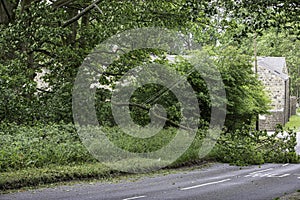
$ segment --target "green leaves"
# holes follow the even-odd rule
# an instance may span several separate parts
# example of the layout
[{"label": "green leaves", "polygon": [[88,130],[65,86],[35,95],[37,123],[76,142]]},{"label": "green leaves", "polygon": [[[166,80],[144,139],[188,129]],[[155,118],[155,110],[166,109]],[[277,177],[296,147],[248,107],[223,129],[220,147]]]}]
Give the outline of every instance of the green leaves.
[{"label": "green leaves", "polygon": [[[120,1],[100,1],[97,6],[91,9],[65,26],[63,26],[64,22],[70,20],[87,7],[91,5],[92,1],[84,1],[78,0],[74,1],[59,2],[55,1],[52,5],[47,2],[42,1],[36,2],[30,2],[26,4],[26,8],[19,4],[15,9],[16,18],[7,25],[1,25],[0,46],[2,50],[0,53],[1,64],[6,67],[13,69],[16,79],[10,79],[11,84],[3,86],[3,94],[18,94],[16,90],[22,90],[22,86],[26,85],[23,92],[25,96],[15,96],[14,103],[20,105],[18,107],[20,118],[15,115],[13,106],[6,106],[6,111],[2,111],[1,119],[12,121],[16,120],[20,123],[24,123],[33,118],[37,118],[42,121],[58,121],[63,120],[68,122],[72,122],[71,107],[71,93],[74,80],[78,68],[87,54],[99,43],[111,36],[122,31],[147,26],[161,26],[171,28],[177,28],[184,26],[198,15],[198,9],[201,3],[197,1],[190,1],[186,2],[176,1],[132,1],[131,3]],[[42,69],[46,69],[49,73],[43,78],[49,85],[48,91],[42,91],[35,88],[34,79],[37,73],[41,72]],[[126,71],[125,66],[129,66],[132,58],[128,58],[128,62],[123,65],[114,65],[113,71]],[[19,80],[23,80],[23,84],[17,89],[14,85],[18,85]],[[143,53],[139,52],[134,56],[138,58],[143,57]],[[25,110],[30,110],[30,112],[25,112]]]},{"label": "green leaves", "polygon": [[[218,5],[214,5],[222,11],[221,18],[222,29],[232,33],[232,35],[236,41],[240,41],[247,36],[248,33],[255,33],[261,35],[263,31],[270,28],[274,28],[281,32],[289,31],[289,34],[297,36],[299,41],[300,9],[299,2],[291,1],[255,1],[257,0],[249,1],[243,1],[221,0],[223,1],[218,1]],[[236,22],[238,23],[239,27],[236,27]]]},{"label": "green leaves", "polygon": [[[72,121],[71,108],[71,95],[74,79],[83,60],[95,46],[109,37],[123,31],[140,27],[159,26],[180,30],[184,33],[193,33],[193,38],[202,44],[216,45],[220,43],[224,44],[236,37],[241,39],[248,32],[258,31],[270,26],[286,29],[292,32],[296,31],[299,24],[298,4],[292,1],[264,2],[256,2],[248,3],[240,1],[223,0],[219,1],[198,1],[194,0],[182,1],[162,1],[158,0],[150,1],[102,1],[66,26],[62,25],[67,21],[73,18],[90,6],[93,1],[75,0],[77,1],[56,1],[52,4],[48,2],[41,1],[35,2],[31,1],[24,7],[16,1],[14,9],[15,17],[10,24],[0,24],[0,49],[0,62],[6,69],[1,69],[1,98],[3,106],[0,110],[0,120],[17,121],[22,124],[31,119],[38,119],[42,121]],[[250,73],[249,63],[245,57],[239,56],[234,57],[234,54],[242,54],[246,52],[232,50],[228,47],[228,52],[212,52],[216,55],[220,56],[216,62],[220,65],[229,96],[228,104],[230,113],[246,114],[263,112],[264,102],[263,94],[254,95],[253,90],[262,90]],[[112,73],[123,73],[146,60],[150,52],[137,51],[125,56],[107,69]],[[34,78],[41,69],[47,69],[48,73],[44,79],[52,90],[38,91]],[[292,72],[294,78],[292,82],[293,94],[298,90],[298,72],[294,66]],[[204,85],[195,73],[190,79],[194,86],[203,89]],[[202,106],[210,104],[204,91],[199,90],[198,95]],[[105,110],[109,109],[108,103],[103,103]],[[152,50],[152,54],[159,54],[159,50]],[[294,56],[293,65],[298,65]],[[184,67],[178,71],[185,73]],[[290,47],[284,47],[282,53]],[[106,91],[105,96],[110,94]],[[104,112],[109,115],[110,111]],[[220,54],[224,54],[223,58]]]},{"label": "green leaves", "polygon": [[269,100],[263,89],[262,83],[259,81],[253,71],[252,59],[251,56],[245,55],[241,50],[237,48],[232,46],[224,47],[215,50],[215,54],[218,55],[215,60],[217,66],[221,73],[223,82],[224,82],[227,96],[228,103],[227,110],[226,125],[229,130],[234,130],[241,127],[245,123],[250,125],[255,119],[258,114],[262,114],[267,112]]},{"label": "green leaves", "polygon": [[8,124],[2,123],[0,126],[0,144],[1,148],[0,153],[0,172],[11,171],[31,167],[43,167],[51,164],[62,165],[67,165],[71,163],[92,162],[94,161],[80,141],[73,125],[69,124],[53,124],[47,125],[37,124],[33,127],[27,126],[22,126],[14,124]]},{"label": "green leaves", "polygon": [[299,156],[297,156],[295,151],[296,141],[296,132],[289,130],[286,133],[283,129],[279,127],[273,134],[269,134],[265,131],[253,131],[249,126],[245,126],[230,133],[226,133],[221,136],[211,155],[215,157],[218,161],[226,162],[237,165],[261,164],[266,163],[272,162],[279,163],[295,163],[299,162]]}]

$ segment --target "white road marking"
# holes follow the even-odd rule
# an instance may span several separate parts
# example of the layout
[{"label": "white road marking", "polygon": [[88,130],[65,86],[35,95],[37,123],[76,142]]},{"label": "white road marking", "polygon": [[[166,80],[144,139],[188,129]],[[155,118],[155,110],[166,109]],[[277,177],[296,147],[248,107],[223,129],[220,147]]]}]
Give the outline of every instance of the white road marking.
[{"label": "white road marking", "polygon": [[268,169],[257,171],[251,173],[249,174],[254,174],[263,172],[272,170],[274,168],[268,168]]},{"label": "white road marking", "polygon": [[189,187],[179,189],[181,190],[184,191],[182,190],[187,190],[201,187],[215,184],[221,183],[232,180],[230,179],[224,179],[224,180],[213,182],[206,183],[202,184]]},{"label": "white road marking", "polygon": [[280,178],[285,177],[291,175],[289,174],[281,174],[283,175],[277,174],[270,174],[266,177],[271,177],[275,178],[273,177],[277,178],[275,177]]},{"label": "white road marking", "polygon": [[272,168],[268,168],[268,169],[257,171],[250,173],[244,177],[251,177],[255,175],[256,174],[260,174],[258,173],[269,171],[274,169]]},{"label": "white road marking", "polygon": [[136,199],[145,198],[147,196],[138,196],[134,197],[123,199],[124,200],[131,200]]},{"label": "white road marking", "polygon": [[261,177],[276,178],[282,178],[290,175],[292,174],[286,174],[270,173],[253,173],[255,174],[251,174],[244,176],[247,177],[251,177],[255,178],[253,177],[258,177],[263,178]]},{"label": "white road marking", "polygon": [[281,166],[283,167],[288,166],[290,164],[288,163],[283,165]]},{"label": "white road marking", "polygon": [[[264,176],[270,177],[274,175],[275,174],[269,173],[265,173],[267,174],[254,174],[257,175],[260,177],[266,177]],[[253,177],[254,177],[254,176],[253,175]]]},{"label": "white road marking", "polygon": [[284,177],[291,175],[289,174],[284,174],[280,176],[277,177],[281,178]]}]

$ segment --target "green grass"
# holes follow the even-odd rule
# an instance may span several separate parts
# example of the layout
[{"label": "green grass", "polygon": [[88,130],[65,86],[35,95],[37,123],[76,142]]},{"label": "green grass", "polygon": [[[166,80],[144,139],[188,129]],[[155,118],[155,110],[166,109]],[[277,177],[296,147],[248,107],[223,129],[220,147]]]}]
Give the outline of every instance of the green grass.
[{"label": "green grass", "polygon": [[26,168],[42,168],[51,165],[68,165],[72,164],[74,165],[84,163],[92,163],[96,161],[89,153],[82,144],[77,134],[73,125],[69,124],[51,124],[47,125],[39,124],[33,127],[13,124],[0,124],[0,172],[6,172],[25,169]]},{"label": "green grass", "polygon": [[[79,180],[93,178],[105,178],[119,174],[121,170],[115,169],[124,169],[125,165],[129,167],[128,171],[137,173],[157,170],[170,164],[167,160],[146,158],[145,159],[125,158],[116,162],[102,164],[100,163],[90,154],[82,143],[73,125],[71,124],[52,124],[46,125],[38,124],[32,127],[28,126],[12,124],[2,124],[0,126],[0,190],[16,189],[28,186],[34,186],[42,184],[53,183],[62,181]],[[115,144],[128,151],[142,153],[152,152],[162,147],[163,144],[167,144],[174,136],[176,129],[167,129],[151,140],[138,140],[133,137],[128,137],[121,133],[118,128],[108,128],[107,131],[108,136]],[[187,151],[176,162],[171,164],[173,167],[180,166],[198,160],[198,150],[195,148],[201,139],[198,137]],[[97,147],[97,143],[91,143]],[[96,138],[93,142],[97,142]]]},{"label": "green grass", "polygon": [[290,117],[289,121],[285,126],[285,128],[288,128],[293,129],[297,131],[300,131],[300,115],[294,115]]},{"label": "green grass", "polygon": [[59,182],[64,181],[78,180],[82,180],[92,178],[108,178],[120,174],[111,170],[105,166],[99,163],[93,163],[91,164],[86,164],[71,166],[61,166],[51,165],[47,167],[41,168],[31,168],[19,170],[11,172],[6,172],[0,173],[0,191],[4,191],[12,189],[18,189],[24,187],[33,186],[37,186],[43,184]]},{"label": "green grass", "polygon": [[[64,166],[65,165],[77,165],[94,163],[98,162],[89,152],[86,147],[89,147],[89,150],[96,152],[95,155],[107,159],[111,159],[112,151],[110,146],[106,146],[100,142],[102,138],[97,137],[102,134],[97,128],[88,128],[85,133],[89,139],[84,146],[72,124],[63,124],[37,125],[33,127],[25,126],[21,126],[13,124],[0,124],[0,172],[7,172],[31,168],[44,168],[50,165]],[[187,150],[183,147],[186,143],[186,138],[194,139],[188,136],[184,131],[178,134],[176,129],[165,129],[153,137],[145,139],[139,139],[125,134],[118,128],[114,127],[112,128],[107,128],[105,132],[107,138],[117,146],[126,151],[136,153],[144,153],[153,152],[160,149],[170,143],[176,134],[179,137],[169,151],[169,153],[162,151],[155,157],[161,161],[153,165],[153,157],[146,157],[142,160],[131,157],[126,158],[117,154],[118,157],[111,162],[121,161],[117,163],[122,167],[124,164],[122,160],[135,164],[133,171],[138,171],[138,168],[148,171],[147,168],[156,168],[160,165],[166,166],[164,162],[168,162],[175,156],[167,157],[180,148],[185,154],[177,161],[181,163],[194,160],[198,158],[197,146],[201,141],[201,136],[197,137],[191,147]]]},{"label": "green grass", "polygon": [[95,182],[117,182],[125,180],[134,181],[138,180],[144,177],[154,177],[158,175],[164,176],[169,174],[181,172],[186,172],[192,170],[198,170],[210,166],[214,162],[210,162],[202,161],[204,162],[192,163],[187,163],[179,168],[175,167],[162,169],[145,173],[134,174],[128,173],[124,173],[116,171],[111,170],[107,167],[99,163],[85,164],[73,166],[50,166],[43,168],[31,168],[20,170],[14,172],[10,172],[0,173],[0,194],[15,192],[21,190],[34,189],[46,187],[51,187],[59,185],[71,185],[79,183],[85,183],[92,184]]},{"label": "green grass", "polygon": [[299,194],[300,190],[295,191],[297,192],[291,194],[285,195],[277,199],[284,200],[300,200],[300,192]]},{"label": "green grass", "polygon": [[[201,162],[199,158],[199,150],[202,144],[205,131],[199,130],[191,145],[188,149],[181,149],[184,153],[174,162],[169,156],[170,152],[175,152],[179,148],[185,148],[179,144],[185,144],[188,133],[184,131],[177,133],[175,128],[163,129],[161,132],[150,139],[139,139],[124,134],[120,129],[115,127],[107,128],[105,134],[115,145],[127,151],[144,154],[155,151],[170,143],[170,141],[179,135],[179,139],[169,152],[161,151],[158,160],[147,156],[142,158],[128,157],[121,157],[116,160],[100,163],[88,152],[86,147],[82,143],[73,125],[71,124],[56,124],[28,126],[2,123],[0,127],[0,189],[1,191],[64,181],[106,178],[112,177],[120,175],[120,171],[129,171],[133,173],[143,173],[158,170],[164,167],[180,167]],[[283,140],[269,138],[267,135],[259,132],[255,133],[258,137],[254,135],[249,135],[249,129],[239,131],[235,134],[230,134],[224,135],[219,140],[224,141],[215,146],[214,150],[203,159],[215,160],[243,165],[252,164],[260,164],[264,162],[293,162],[294,158],[293,152],[276,152],[272,148],[276,145],[281,145],[282,149],[290,149],[292,144]],[[111,159],[110,155],[111,151],[103,152],[102,149],[110,149],[98,143],[100,141],[93,137],[87,145],[97,150],[101,147],[99,155]],[[98,136],[99,132],[94,127],[91,132],[87,126],[86,132],[87,136]],[[266,137],[267,144],[261,145],[264,149],[261,148],[257,149],[257,140],[261,140],[261,136]]]}]

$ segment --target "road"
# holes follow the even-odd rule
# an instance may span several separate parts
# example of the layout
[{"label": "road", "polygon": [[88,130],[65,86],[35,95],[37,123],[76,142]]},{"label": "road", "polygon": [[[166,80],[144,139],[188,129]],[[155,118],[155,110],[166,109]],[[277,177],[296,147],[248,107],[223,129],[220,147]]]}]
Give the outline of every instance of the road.
[{"label": "road", "polygon": [[188,171],[180,172],[176,174],[163,175],[159,175],[152,177],[145,177],[135,181],[122,181],[118,183],[107,183],[81,184],[70,186],[60,186],[53,188],[49,188],[4,195],[0,196],[0,200],[12,200],[16,199],[29,200],[37,200],[44,199],[49,200],[53,199],[68,200],[83,200],[87,199],[92,200],[139,200],[156,199],[163,200],[165,199],[210,200],[269,200],[300,190],[300,164],[265,164],[260,167],[256,166],[239,167],[226,164],[215,164],[210,167]]}]

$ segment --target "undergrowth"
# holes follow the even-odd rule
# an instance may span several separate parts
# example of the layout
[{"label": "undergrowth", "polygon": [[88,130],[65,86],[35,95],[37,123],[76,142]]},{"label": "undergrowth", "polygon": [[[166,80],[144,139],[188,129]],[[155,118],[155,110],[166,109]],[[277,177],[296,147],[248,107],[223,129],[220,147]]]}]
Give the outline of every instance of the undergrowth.
[{"label": "undergrowth", "polygon": [[266,163],[295,163],[299,162],[299,156],[295,153],[296,139],[296,131],[289,129],[285,132],[281,126],[278,126],[273,134],[269,133],[266,131],[254,131],[248,128],[244,128],[236,131],[232,133],[223,133],[219,139],[214,149],[209,155],[219,161],[239,165],[261,164]]},{"label": "undergrowth", "polygon": [[[96,160],[89,152],[80,139],[73,124],[47,124],[49,125],[38,124],[34,126],[30,126],[1,123],[0,128],[0,189],[9,189],[32,185],[86,178],[93,178],[109,176],[118,172],[111,169]],[[206,134],[206,130],[198,130],[197,134],[189,148],[173,163],[168,167],[176,167],[184,165],[187,163],[200,163],[201,160],[212,160],[229,163],[237,165],[262,164],[268,162],[278,163],[295,162],[299,162],[299,159],[295,152],[296,140],[296,134],[293,130],[283,131],[282,127],[278,127],[274,134],[268,135],[266,131],[254,131],[249,128],[245,127],[230,133],[222,133],[220,137],[216,140],[212,139],[216,144],[213,149],[206,157],[199,159],[199,150]],[[123,149],[132,152],[142,153],[154,151],[169,143],[177,133],[175,128],[164,129],[155,137],[145,140],[127,136],[122,133],[119,128],[114,127],[112,128],[106,128],[107,135],[112,142]],[[151,162],[149,160],[149,166],[139,166],[144,168],[156,166],[150,166]],[[162,158],[161,163],[165,162]],[[135,162],[130,160],[127,162]]]}]

